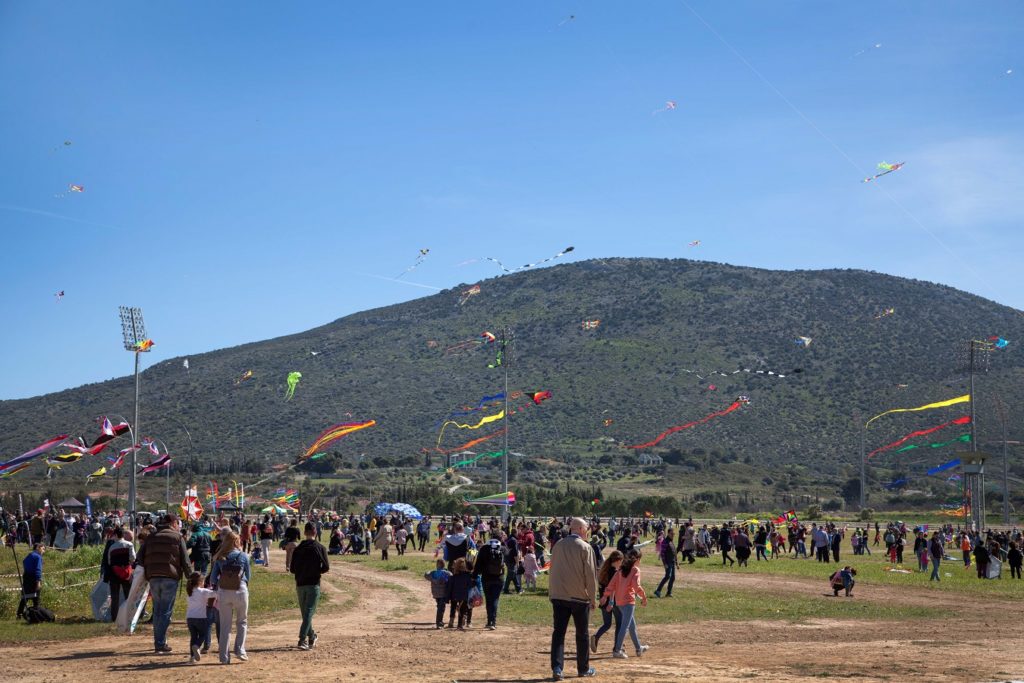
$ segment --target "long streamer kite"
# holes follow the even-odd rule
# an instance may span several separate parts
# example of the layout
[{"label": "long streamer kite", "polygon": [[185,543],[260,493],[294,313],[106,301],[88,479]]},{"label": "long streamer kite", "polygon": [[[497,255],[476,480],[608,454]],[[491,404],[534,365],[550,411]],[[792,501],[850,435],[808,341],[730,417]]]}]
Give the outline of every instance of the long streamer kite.
[{"label": "long streamer kite", "polygon": [[627,445],[626,448],[633,449],[641,449],[650,447],[659,443],[671,434],[705,423],[717,417],[723,416],[739,409],[746,402],[738,399],[725,409],[706,416],[704,418],[673,427],[661,433],[654,439],[644,443],[633,445]]},{"label": "long streamer kite", "polygon": [[505,394],[502,392],[492,395],[486,395],[481,398],[475,406],[464,406],[463,410],[451,412],[444,418],[435,424],[435,428],[440,428],[443,422],[451,419],[455,417],[470,415],[497,404],[505,399]]},{"label": "long streamer kite", "polygon": [[464,351],[474,351],[482,346],[496,342],[496,336],[492,333],[488,331],[484,331],[479,336],[450,345],[445,350],[445,355],[452,355],[460,353]]},{"label": "long streamer kite", "polygon": [[570,246],[555,255],[542,260],[509,269],[498,259],[491,257],[483,257],[484,259],[492,262],[498,265],[501,270],[505,273],[512,273],[539,266],[543,264],[559,258],[573,251],[574,247]]},{"label": "long streamer kite", "polygon": [[874,450],[867,454],[868,459],[878,453],[900,446],[910,439],[933,433],[951,426],[968,424],[972,421],[969,416],[964,416],[936,426],[912,432],[894,442],[886,445]]},{"label": "long streamer kite", "polygon": [[457,447],[449,449],[442,449],[435,446],[435,450],[443,454],[449,454],[461,452],[472,447],[506,433],[506,429],[502,428],[488,435],[471,440]]},{"label": "long streamer kite", "polygon": [[781,378],[785,378],[790,375],[799,374],[803,372],[803,368],[797,368],[784,373],[770,370],[756,370],[748,368],[743,368],[735,370],[731,372],[723,372],[716,370],[711,370],[707,371],[686,369],[685,368],[680,371],[694,375],[702,380],[709,376],[716,376],[729,377],[740,373],[744,373]]},{"label": "long streamer kite", "polygon": [[937,466],[928,470],[927,473],[929,476],[934,475],[947,470],[951,469],[960,465],[961,463],[960,459],[955,459]]},{"label": "long streamer kite", "polygon": [[877,165],[877,169],[882,171],[871,177],[866,178],[861,181],[864,183],[868,183],[890,173],[900,170],[906,163],[902,162],[891,164],[884,161]]},{"label": "long streamer kite", "polygon": [[67,439],[69,435],[65,434],[53,438],[28,451],[25,453],[0,464],[0,472],[4,472],[16,466],[30,461],[40,455],[62,444]]},{"label": "long streamer kite", "polygon": [[481,418],[475,425],[465,424],[461,424],[452,420],[446,421],[442,426],[437,439],[437,447],[440,447],[444,432],[448,425],[453,425],[459,429],[469,429],[473,430],[478,429],[487,424],[503,419],[506,411],[502,410],[495,414]]},{"label": "long streamer kite", "polygon": [[461,292],[458,304],[461,308],[471,297],[478,296],[481,292],[481,288],[479,284],[476,284]]},{"label": "long streamer kite", "polygon": [[483,459],[493,459],[498,458],[504,455],[504,451],[499,451],[489,452],[476,455],[474,457],[459,461],[451,464],[448,469],[452,470],[457,468],[464,467],[477,462]]},{"label": "long streamer kite", "polygon": [[869,425],[875,420],[885,415],[903,412],[914,412],[945,407],[962,403],[970,402],[971,398],[970,394],[966,394],[958,397],[913,408],[892,409],[881,413],[873,417],[866,422],[865,426]]},{"label": "long streamer kite", "polygon": [[86,479],[86,483],[90,482],[94,479],[102,477],[107,474],[107,470],[105,466],[101,467],[92,473],[88,475]]},{"label": "long streamer kite", "polygon": [[310,447],[297,459],[296,464],[300,463],[310,458],[318,452],[330,444],[356,431],[375,426],[376,420],[368,420],[363,422],[343,423],[330,427],[320,434]]},{"label": "long streamer kite", "polygon": [[516,501],[516,497],[514,492],[509,491],[479,498],[464,500],[464,506],[475,505],[491,505],[507,507],[515,505]]},{"label": "long streamer kite", "polygon": [[413,264],[397,276],[396,279],[399,279],[419,266],[427,257],[430,251],[430,248],[424,248],[419,250],[419,254]]},{"label": "long streamer kite", "polygon": [[235,380],[235,385],[239,385],[243,382],[249,379],[253,376],[253,370],[246,370],[240,377]]},{"label": "long streamer kite", "polygon": [[969,432],[947,441],[927,444],[913,444],[905,446],[894,451],[896,453],[904,452],[920,448],[940,448],[957,443],[969,443],[971,440],[971,436]]},{"label": "long streamer kite", "polygon": [[15,466],[3,471],[0,474],[0,479],[5,478],[9,478],[26,469],[31,466],[32,462],[26,462]]}]

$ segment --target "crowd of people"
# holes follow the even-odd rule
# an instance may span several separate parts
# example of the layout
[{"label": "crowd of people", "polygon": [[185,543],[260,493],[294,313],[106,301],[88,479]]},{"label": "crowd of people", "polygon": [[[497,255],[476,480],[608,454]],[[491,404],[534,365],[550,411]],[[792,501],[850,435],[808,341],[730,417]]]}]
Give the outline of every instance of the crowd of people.
[{"label": "crowd of people", "polygon": [[[538,576],[547,571],[553,623],[551,667],[556,680],[564,676],[564,640],[570,621],[575,625],[577,675],[588,677],[597,674],[588,662],[606,633],[613,632],[612,658],[624,659],[627,635],[637,657],[649,649],[639,636],[637,608],[647,605],[648,593],[641,580],[642,558],[649,555],[663,572],[652,596],[671,598],[679,563],[721,555],[722,565],[746,567],[750,560],[770,562],[787,556],[838,565],[848,538],[853,556],[883,552],[893,568],[901,566],[909,549],[920,572],[931,570],[930,580],[942,581],[941,563],[961,559],[965,568],[976,566],[979,578],[999,577],[993,566],[1008,563],[1013,577],[1021,578],[1022,536],[1018,529],[980,532],[951,526],[910,528],[901,521],[865,526],[755,520],[710,524],[653,518],[531,519],[513,517],[506,522],[469,515],[411,519],[401,514],[338,515],[324,512],[301,519],[280,514],[252,518],[237,514],[183,524],[172,512],[155,521],[149,516],[137,518],[134,532],[122,514],[66,515],[61,511],[38,510],[34,516],[0,515],[0,528],[10,541],[33,544],[24,562],[22,614],[30,601],[38,607],[42,583],[43,554],[61,532],[74,535],[72,547],[105,544],[99,573],[109,587],[111,618],[116,621],[139,571],[144,574],[152,599],[154,652],[171,654],[167,633],[180,582],[186,585],[190,661],[197,662],[210,650],[213,631],[217,633],[219,662],[247,661],[249,591],[255,563],[270,568],[272,546],[284,549],[284,570],[294,574],[301,621],[297,648],[311,650],[318,640],[312,622],[320,596],[320,577],[329,570],[329,554],[378,554],[383,562],[410,552],[433,553],[435,568],[424,575],[436,606],[435,629],[472,629],[474,609],[484,607],[486,630],[498,629],[500,597],[535,590]],[[847,564],[827,575],[833,594],[851,596],[857,571]],[[591,611],[598,611],[602,622],[591,636],[589,626]]]}]

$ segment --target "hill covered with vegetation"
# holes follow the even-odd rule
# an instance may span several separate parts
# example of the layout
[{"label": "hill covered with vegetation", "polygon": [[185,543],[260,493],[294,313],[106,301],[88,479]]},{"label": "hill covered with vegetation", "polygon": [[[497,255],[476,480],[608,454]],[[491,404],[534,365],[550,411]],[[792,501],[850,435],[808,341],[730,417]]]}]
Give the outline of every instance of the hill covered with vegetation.
[{"label": "hill covered with vegetation", "polygon": [[[910,407],[967,393],[965,341],[999,335],[1012,341],[1008,348],[988,354],[988,371],[977,378],[977,428],[981,447],[1002,437],[994,400],[1001,397],[1007,405],[1012,439],[1022,417],[1024,362],[1014,342],[1024,340],[1024,319],[1018,311],[945,286],[856,270],[772,271],[685,260],[607,259],[566,264],[482,281],[480,294],[459,305],[462,286],[414,301],[351,315],[307,332],[191,356],[189,374],[178,357],[150,367],[142,375],[142,432],[163,438],[184,466],[192,454],[201,478],[212,472],[269,472],[272,465],[292,462],[328,425],[373,418],[378,424],[335,443],[316,466],[324,475],[371,470],[400,473],[442,461],[436,450],[440,421],[504,389],[506,366],[494,367],[495,344],[451,355],[446,347],[510,328],[515,342],[507,362],[510,391],[551,391],[552,398],[512,415],[509,435],[515,481],[549,485],[567,481],[621,489],[626,494],[688,495],[728,484],[778,495],[819,490],[834,496],[859,469],[861,426],[867,417],[893,407]],[[30,399],[1,402],[0,452],[10,457],[57,433],[95,431],[92,420],[100,414],[132,414],[133,380],[129,376]],[[964,413],[961,407],[901,415],[875,422],[866,435],[867,450]],[[653,448],[634,450],[622,446],[649,441],[665,429],[726,409],[740,394],[750,399],[740,409],[670,436]],[[885,455],[872,460],[872,477],[877,483],[910,471],[920,458]],[[502,426],[495,422],[475,430],[447,428],[440,447],[449,450]],[[87,458],[56,476],[82,479],[99,464]],[[786,378],[743,372],[720,377],[702,371],[739,369],[780,371]],[[293,399],[285,401],[285,376],[294,370],[303,373]],[[664,464],[643,469],[637,460],[641,454],[659,455]],[[932,465],[952,457],[952,448],[923,454]],[[459,417],[470,424],[501,409],[497,407]],[[499,450],[500,436],[473,449]],[[583,329],[582,321],[601,320],[596,329]],[[18,478],[46,471],[40,463]],[[184,428],[190,432],[195,449],[189,454]],[[249,369],[252,378],[235,383]]]}]

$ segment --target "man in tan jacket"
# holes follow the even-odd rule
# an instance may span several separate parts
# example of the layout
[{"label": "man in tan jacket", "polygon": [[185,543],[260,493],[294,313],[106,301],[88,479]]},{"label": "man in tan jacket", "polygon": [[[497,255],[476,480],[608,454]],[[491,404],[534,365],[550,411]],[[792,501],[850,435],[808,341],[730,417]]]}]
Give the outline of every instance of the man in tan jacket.
[{"label": "man in tan jacket", "polygon": [[555,680],[563,680],[564,652],[564,641],[570,617],[575,624],[577,672],[580,677],[593,677],[596,671],[589,665],[589,612],[596,607],[596,575],[593,550],[587,541],[588,527],[582,518],[573,518],[570,523],[570,535],[560,541],[552,548],[549,581],[549,595],[553,608],[553,630],[551,646],[551,666]]}]

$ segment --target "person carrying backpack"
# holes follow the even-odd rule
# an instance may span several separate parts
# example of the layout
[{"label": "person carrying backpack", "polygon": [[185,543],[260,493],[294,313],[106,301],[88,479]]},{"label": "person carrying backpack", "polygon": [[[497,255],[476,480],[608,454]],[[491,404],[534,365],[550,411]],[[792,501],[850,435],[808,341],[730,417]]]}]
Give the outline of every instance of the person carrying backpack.
[{"label": "person carrying backpack", "polygon": [[127,600],[132,582],[133,567],[136,557],[134,544],[124,538],[125,532],[122,527],[117,527],[114,532],[115,540],[107,546],[103,560],[105,571],[103,579],[108,585],[111,598],[110,607],[111,621],[116,622],[120,604],[122,600]]},{"label": "person carrying backpack", "polygon": [[16,615],[18,619],[26,615],[26,607],[28,600],[32,600],[33,605],[32,609],[37,609],[39,605],[42,579],[44,544],[36,541],[33,545],[33,552],[27,555],[23,561],[22,590],[22,596],[17,609]]},{"label": "person carrying backpack", "polygon": [[499,599],[502,591],[505,565],[508,549],[501,544],[498,532],[494,532],[489,542],[480,549],[474,565],[473,574],[482,578],[487,618],[486,630],[495,630]]},{"label": "person carrying backpack", "polygon": [[221,544],[214,558],[213,570],[211,574],[211,584],[218,592],[218,607],[220,614],[220,626],[219,655],[221,664],[230,664],[228,645],[230,639],[232,618],[236,621],[236,633],[233,652],[243,662],[249,660],[244,647],[247,633],[247,617],[249,598],[247,586],[251,578],[251,570],[248,556],[241,551],[241,538],[228,528],[220,532]]},{"label": "person carrying backpack", "polygon": [[321,576],[330,570],[326,549],[316,539],[317,531],[314,523],[306,522],[304,529],[305,539],[295,547],[290,560],[290,572],[295,575],[299,607],[302,619],[299,631],[298,649],[303,650],[313,649],[318,637],[312,627],[312,619],[319,601]]},{"label": "person carrying backpack", "polygon": [[192,533],[187,543],[187,547],[190,548],[190,559],[193,565],[195,571],[205,576],[209,568],[211,560],[211,539],[207,532],[198,523],[193,526]]}]

